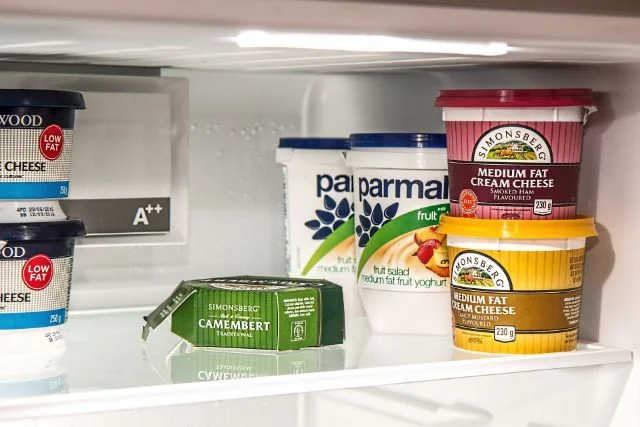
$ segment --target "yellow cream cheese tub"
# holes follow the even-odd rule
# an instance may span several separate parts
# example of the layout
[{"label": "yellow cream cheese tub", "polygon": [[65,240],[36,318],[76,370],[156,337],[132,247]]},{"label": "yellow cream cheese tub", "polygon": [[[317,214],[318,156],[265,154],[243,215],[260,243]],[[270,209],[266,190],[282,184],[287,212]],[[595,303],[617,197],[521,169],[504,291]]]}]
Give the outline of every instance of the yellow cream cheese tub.
[{"label": "yellow cream cheese tub", "polygon": [[459,349],[489,353],[528,354],[570,351],[576,349],[580,311],[586,238],[596,234],[593,217],[580,217],[570,220],[483,220],[443,216],[438,231],[447,235],[451,273],[451,305],[453,317],[454,345]]}]

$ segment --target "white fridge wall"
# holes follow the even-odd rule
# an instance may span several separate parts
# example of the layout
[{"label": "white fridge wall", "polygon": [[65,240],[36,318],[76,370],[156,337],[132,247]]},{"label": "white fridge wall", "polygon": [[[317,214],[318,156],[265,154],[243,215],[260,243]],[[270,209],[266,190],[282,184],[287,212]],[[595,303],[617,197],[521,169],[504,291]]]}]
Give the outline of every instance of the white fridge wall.
[{"label": "white fridge wall", "polygon": [[222,73],[167,71],[167,76],[185,76],[189,78],[190,114],[190,142],[188,166],[172,170],[188,180],[188,244],[181,246],[141,246],[129,248],[106,248],[78,247],[74,269],[72,308],[99,308],[156,304],[166,297],[179,281],[184,279],[243,274],[283,275],[285,262],[282,180],[280,167],[275,163],[275,146],[280,136],[300,134],[301,104],[311,77],[290,75],[240,75],[236,73]]}]

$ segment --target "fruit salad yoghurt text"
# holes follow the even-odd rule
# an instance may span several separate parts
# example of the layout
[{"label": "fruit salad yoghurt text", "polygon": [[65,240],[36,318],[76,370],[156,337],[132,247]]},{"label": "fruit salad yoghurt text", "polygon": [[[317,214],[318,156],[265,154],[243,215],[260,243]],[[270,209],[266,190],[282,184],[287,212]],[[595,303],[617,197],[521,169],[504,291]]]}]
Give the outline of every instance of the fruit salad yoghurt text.
[{"label": "fruit salad yoghurt text", "polygon": [[377,332],[438,334],[450,332],[450,312],[447,306],[449,266],[446,237],[436,231],[440,216],[449,212],[449,184],[446,169],[446,141],[443,134],[353,134],[351,138],[351,150],[347,156],[347,165],[354,167],[354,199],[357,266],[357,280],[372,328]]}]

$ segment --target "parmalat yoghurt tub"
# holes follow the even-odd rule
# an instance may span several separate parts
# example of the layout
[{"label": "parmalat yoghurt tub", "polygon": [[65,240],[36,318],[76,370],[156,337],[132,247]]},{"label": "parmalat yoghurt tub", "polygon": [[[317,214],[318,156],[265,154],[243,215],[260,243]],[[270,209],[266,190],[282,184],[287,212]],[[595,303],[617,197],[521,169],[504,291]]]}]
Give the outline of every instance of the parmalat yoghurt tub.
[{"label": "parmalat yoghurt tub", "polygon": [[438,231],[447,235],[451,268],[451,303],[454,327],[454,345],[460,349],[491,353],[525,354],[570,351],[576,349],[580,311],[586,237],[596,235],[593,217],[580,217],[570,220],[539,221],[531,220],[482,220],[443,216]]},{"label": "parmalat yoghurt tub", "polygon": [[444,134],[419,133],[374,133],[351,135],[351,150],[347,155],[347,165],[353,167],[354,183],[354,202],[358,285],[371,327],[374,331],[384,333],[404,333],[437,335],[450,333],[450,311],[448,303],[449,262],[445,236],[435,231],[441,215],[449,212],[449,188],[446,167],[446,138]]},{"label": "parmalat yoghurt tub", "polygon": [[584,123],[588,114],[596,110],[591,89],[530,89],[524,90],[444,90],[439,93],[435,106],[443,107],[443,118],[446,122],[448,161],[451,190],[451,216],[486,219],[570,219],[575,217]]},{"label": "parmalat yoghurt tub", "polygon": [[344,290],[345,304],[348,317],[361,315],[363,311],[355,284],[355,262],[353,204],[353,185],[351,169],[346,166],[345,154],[349,148],[348,138],[298,137],[280,138],[276,156],[277,163],[283,164],[285,205],[285,221],[287,244],[288,276],[293,277],[305,277],[329,280],[342,286]]}]

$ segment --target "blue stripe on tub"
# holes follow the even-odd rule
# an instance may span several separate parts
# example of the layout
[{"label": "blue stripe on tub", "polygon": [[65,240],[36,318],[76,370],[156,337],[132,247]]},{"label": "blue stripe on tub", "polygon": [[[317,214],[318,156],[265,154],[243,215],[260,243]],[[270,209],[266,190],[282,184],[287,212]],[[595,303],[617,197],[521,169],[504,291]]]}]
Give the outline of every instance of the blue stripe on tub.
[{"label": "blue stripe on tub", "polygon": [[13,200],[18,199],[34,199],[57,198],[66,198],[68,194],[69,181],[55,181],[51,182],[4,182],[0,183],[0,199],[9,199]]},{"label": "blue stripe on tub", "polygon": [[0,330],[36,328],[54,326],[65,322],[66,313],[66,309],[57,309],[48,311],[21,313],[4,313],[0,314]]}]

